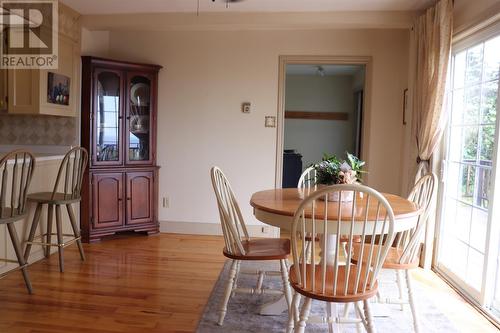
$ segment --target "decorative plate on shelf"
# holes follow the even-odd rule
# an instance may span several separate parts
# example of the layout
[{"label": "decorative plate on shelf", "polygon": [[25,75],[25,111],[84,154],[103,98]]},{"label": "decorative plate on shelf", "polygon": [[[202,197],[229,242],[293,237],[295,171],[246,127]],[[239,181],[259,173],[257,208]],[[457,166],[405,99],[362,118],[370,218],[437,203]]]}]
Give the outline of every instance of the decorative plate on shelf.
[{"label": "decorative plate on shelf", "polygon": [[137,83],[133,85],[132,86],[130,90],[130,98],[133,104],[137,106],[148,106],[150,101],[150,86],[144,83]]}]

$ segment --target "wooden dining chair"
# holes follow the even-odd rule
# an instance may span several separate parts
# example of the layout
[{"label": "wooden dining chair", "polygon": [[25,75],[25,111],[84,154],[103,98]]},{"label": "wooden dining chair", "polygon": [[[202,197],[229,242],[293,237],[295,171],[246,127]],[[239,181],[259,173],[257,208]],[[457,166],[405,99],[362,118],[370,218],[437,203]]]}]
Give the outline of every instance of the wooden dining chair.
[{"label": "wooden dining chair", "polygon": [[[410,270],[419,266],[419,256],[420,243],[423,231],[436,195],[438,182],[437,177],[434,173],[430,173],[420,178],[414,186],[409,195],[408,200],[412,201],[418,205],[422,211],[414,228],[399,233],[395,236],[395,240],[382,267],[383,269],[392,270],[395,272],[399,295],[399,299],[383,298],[378,294],[378,302],[383,303],[396,304],[400,304],[403,311],[403,304],[409,304],[413,318],[413,324],[415,332],[419,332],[419,325],[418,316],[414,300]],[[353,262],[358,261],[363,250],[361,244],[354,245]],[[407,287],[407,300],[404,298],[402,273],[404,270]]]},{"label": "wooden dining chair", "polygon": [[[288,331],[304,332],[307,322],[323,323],[352,324],[362,323],[368,332],[375,332],[368,300],[376,295],[378,287],[377,277],[394,237],[394,216],[393,211],[387,200],[378,191],[362,185],[333,185],[317,191],[305,198],[295,213],[292,226],[292,246],[293,264],[290,269],[290,284],[296,292],[290,308]],[[313,299],[330,303],[355,303],[357,318],[349,318],[342,316],[316,317],[310,316],[311,303]],[[352,249],[356,243],[353,238],[359,234],[362,242],[370,238],[369,246],[364,250],[368,260],[359,262],[355,264],[351,262]],[[354,191],[354,202],[328,202],[328,193],[338,192],[340,197]],[[318,264],[313,259],[316,255],[316,248],[329,249],[332,245],[335,250],[334,257],[329,260],[323,257]],[[305,258],[300,254],[305,252],[305,236],[309,232],[312,236],[311,258]],[[347,235],[348,239],[347,243],[348,257],[343,261],[341,255],[341,235]],[[321,237],[322,244],[316,244],[318,234],[332,234],[337,237]],[[327,216],[332,209],[338,213],[334,220]],[[299,313],[300,298],[305,298],[302,306]],[[328,243],[335,238],[335,244]],[[363,312],[359,303],[363,303]],[[380,235],[382,237],[371,237],[369,236]]]},{"label": "wooden dining chair", "polygon": [[[281,295],[284,293],[288,306],[291,304],[291,293],[288,276],[288,264],[287,259],[290,252],[290,240],[278,238],[263,238],[251,239],[249,235],[236,198],[226,177],[218,167],[211,168],[211,178],[213,187],[216,197],[225,244],[223,251],[224,256],[231,260],[231,265],[224,295],[219,308],[220,313],[218,321],[218,325],[222,325],[227,311],[228,302],[231,296],[236,293],[242,293],[262,295],[263,294],[277,294]],[[273,272],[258,270],[257,272],[240,270],[241,261],[268,261],[270,260],[279,261],[280,267],[280,271]],[[257,284],[255,288],[238,288],[237,283],[239,274],[254,274],[258,275]],[[272,276],[274,275],[281,275],[283,286],[283,290],[278,290],[268,289],[263,287],[263,280],[265,276]]]},{"label": "wooden dining chair", "polygon": [[[0,161],[0,225],[6,225],[13,246],[17,261],[8,259],[0,259],[0,261],[12,263],[17,263],[22,272],[25,283],[29,293],[33,292],[27,269],[27,263],[24,258],[20,242],[14,224],[14,222],[27,218],[27,196],[33,173],[35,169],[35,158],[29,151],[23,150],[16,150],[5,155]],[[0,274],[0,278],[6,276],[8,272]]]},{"label": "wooden dining chair", "polygon": [[[301,188],[306,189],[316,188],[316,171],[312,165],[304,170],[299,179],[297,186],[297,188]],[[305,246],[306,252],[305,252],[307,257],[310,257],[311,246],[312,244],[311,235],[306,234],[305,241],[306,242]]]},{"label": "wooden dining chair", "polygon": [[[50,254],[50,246],[58,247],[60,273],[64,271],[64,264],[63,249],[68,246],[76,242],[80,253],[81,260],[84,261],[85,257],[81,239],[79,224],[72,209],[72,204],[76,203],[81,201],[81,192],[84,172],[86,168],[88,160],[88,153],[83,147],[75,147],[68,152],[63,159],[60,165],[53,190],[52,192],[41,192],[30,194],[27,200],[37,204],[28,239],[24,255],[25,260],[27,261],[33,244],[42,245],[45,249],[45,256],[48,258]],[[42,209],[44,204],[48,205],[47,232],[41,236],[35,238],[35,233],[38,226]],[[73,234],[63,234],[61,206],[65,204],[69,218]],[[56,213],[56,233],[52,234],[52,225],[54,206]],[[56,244],[51,242],[51,235],[57,235],[57,240]],[[36,238],[42,238],[42,241],[35,241]],[[72,238],[64,241],[64,237],[70,237]]]},{"label": "wooden dining chair", "polygon": [[298,183],[297,188],[311,188],[315,187],[316,183],[316,171],[313,166],[310,166],[303,171],[299,179]]}]

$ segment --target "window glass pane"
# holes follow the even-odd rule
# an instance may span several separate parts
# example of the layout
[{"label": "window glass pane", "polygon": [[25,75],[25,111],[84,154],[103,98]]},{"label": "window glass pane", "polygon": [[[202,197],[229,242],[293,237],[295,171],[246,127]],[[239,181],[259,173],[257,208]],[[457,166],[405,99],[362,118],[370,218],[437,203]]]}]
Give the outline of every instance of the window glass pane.
[{"label": "window glass pane", "polygon": [[496,112],[498,92],[498,80],[485,83],[482,88],[481,111],[481,123],[486,124],[495,124],[496,120]]},{"label": "window glass pane", "polygon": [[466,244],[456,238],[451,240],[450,244],[453,248],[453,252],[451,256],[451,261],[449,264],[452,271],[459,276],[465,278],[468,256],[468,248]]},{"label": "window glass pane", "polygon": [[485,249],[486,234],[487,230],[488,217],[488,213],[485,209],[473,208],[472,213],[472,220],[470,232],[470,245],[477,250],[484,253]]},{"label": "window glass pane", "polygon": [[[497,312],[499,317],[500,317],[500,264],[497,264],[496,278],[495,297],[494,307]],[[497,259],[497,263],[500,263],[500,249],[499,250]],[[499,246],[500,247],[500,243]]]},{"label": "window glass pane", "polygon": [[472,213],[472,207],[467,204],[461,203],[462,202],[457,202],[456,218],[455,219],[456,223],[454,227],[454,232],[457,238],[463,242],[468,243],[469,240],[470,224]]},{"label": "window glass pane", "polygon": [[454,74],[453,87],[455,88],[459,88],[464,86],[465,78],[465,69],[466,51],[463,51],[455,56],[454,61],[454,71],[453,76]]},{"label": "window glass pane", "polygon": [[453,199],[451,199],[446,201],[445,206],[445,211],[444,209],[446,219],[444,223],[448,223],[452,226],[450,227],[453,228],[454,221],[456,221],[457,206],[458,202]]},{"label": "window glass pane", "polygon": [[499,75],[500,59],[500,36],[490,40],[485,43],[484,54],[484,68],[483,81],[488,81],[494,79],[498,79]]},{"label": "window glass pane", "polygon": [[446,188],[447,190],[447,194],[453,198],[457,198],[458,196],[459,188],[459,184],[460,170],[461,164],[457,163],[449,163],[448,166],[447,175],[447,179],[453,180],[455,181],[450,181],[450,182]]},{"label": "window glass pane", "polygon": [[466,279],[467,283],[474,288],[479,291],[481,289],[482,281],[483,270],[484,256],[483,254],[469,247],[468,259]]},{"label": "window glass pane", "polygon": [[[492,182],[491,181],[492,173],[491,168],[487,167],[477,167],[477,175],[475,193],[476,198],[475,199],[475,205],[482,208],[487,209],[489,206],[489,196],[492,191],[491,186]],[[491,162],[485,161],[480,162],[484,165],[491,165]]]},{"label": "window glass pane", "polygon": [[452,123],[455,124],[463,124],[464,120],[464,89],[458,89],[454,91],[453,92],[452,117]]},{"label": "window glass pane", "polygon": [[493,158],[494,147],[495,133],[495,126],[491,125],[486,126],[482,126],[480,132],[480,165],[490,165]]},{"label": "window glass pane", "polygon": [[[473,200],[474,193],[475,177],[475,173],[476,167],[472,165],[466,164],[461,166],[461,178],[460,185],[459,200],[467,203],[472,204]],[[469,216],[470,218],[470,213]]]},{"label": "window glass pane", "polygon": [[479,116],[481,96],[481,85],[476,85],[465,88],[465,101],[463,119],[463,124],[474,124],[474,125],[479,123]]},{"label": "window glass pane", "polygon": [[470,162],[475,162],[477,157],[478,139],[478,128],[476,127],[468,126],[463,128],[463,138],[462,157],[463,161]]},{"label": "window glass pane", "polygon": [[449,157],[448,156],[449,160],[454,161],[460,161],[461,159],[462,153],[462,149],[461,144],[456,144],[462,142],[462,135],[464,127],[460,126],[456,126],[458,127],[452,127],[450,131]]},{"label": "window glass pane", "polygon": [[483,43],[476,46],[467,50],[466,63],[466,73],[465,78],[466,86],[470,86],[474,84],[479,83],[481,79],[482,70],[483,50]]}]

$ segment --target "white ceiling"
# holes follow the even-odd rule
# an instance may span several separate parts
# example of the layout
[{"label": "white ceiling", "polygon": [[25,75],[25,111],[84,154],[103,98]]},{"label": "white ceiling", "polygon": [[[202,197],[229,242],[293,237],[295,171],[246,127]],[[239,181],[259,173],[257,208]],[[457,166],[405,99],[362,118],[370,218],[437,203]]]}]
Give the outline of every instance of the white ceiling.
[{"label": "white ceiling", "polygon": [[[230,3],[226,9],[225,0],[199,0],[200,12],[223,12],[227,11],[248,12],[293,12],[316,11],[411,11],[423,9],[435,0],[245,0],[240,2]],[[164,12],[197,12],[198,0],[59,0],[84,15],[97,14],[153,13]]]},{"label": "white ceiling", "polygon": [[291,75],[318,75],[318,66],[322,67],[324,72],[326,76],[337,75],[355,75],[359,71],[363,69],[364,65],[287,65],[286,70],[286,74]]}]

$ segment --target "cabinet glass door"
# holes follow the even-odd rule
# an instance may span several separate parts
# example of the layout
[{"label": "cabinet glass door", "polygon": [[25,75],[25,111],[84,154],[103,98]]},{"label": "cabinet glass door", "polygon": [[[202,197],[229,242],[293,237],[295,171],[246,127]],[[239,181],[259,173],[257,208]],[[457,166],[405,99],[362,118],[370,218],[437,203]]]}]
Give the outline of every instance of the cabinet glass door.
[{"label": "cabinet glass door", "polygon": [[94,127],[95,139],[93,157],[93,164],[121,164],[122,158],[120,151],[121,129],[120,123],[122,118],[121,97],[121,81],[121,73],[107,70],[96,70],[96,91],[95,112],[94,116],[95,120]]},{"label": "cabinet glass door", "polygon": [[146,75],[137,74],[129,75],[128,86],[128,102],[126,127],[127,129],[127,163],[132,164],[143,164],[151,162],[152,115],[151,78]]}]

